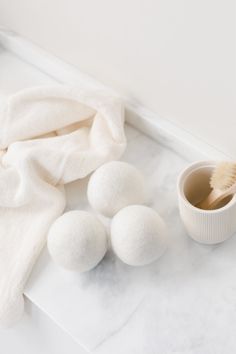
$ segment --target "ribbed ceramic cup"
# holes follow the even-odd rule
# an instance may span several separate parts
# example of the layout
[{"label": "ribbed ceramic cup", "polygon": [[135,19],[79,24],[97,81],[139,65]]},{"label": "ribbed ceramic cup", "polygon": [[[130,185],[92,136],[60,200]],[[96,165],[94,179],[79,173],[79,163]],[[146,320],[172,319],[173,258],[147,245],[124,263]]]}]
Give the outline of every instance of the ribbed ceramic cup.
[{"label": "ribbed ceramic cup", "polygon": [[232,236],[236,231],[236,196],[230,197],[222,203],[222,204],[217,210],[203,210],[194,206],[208,195],[211,190],[209,183],[210,177],[217,162],[211,161],[201,161],[192,164],[189,166],[180,174],[177,185],[178,191],[180,216],[190,237],[196,241],[207,244],[216,244],[224,241]]}]

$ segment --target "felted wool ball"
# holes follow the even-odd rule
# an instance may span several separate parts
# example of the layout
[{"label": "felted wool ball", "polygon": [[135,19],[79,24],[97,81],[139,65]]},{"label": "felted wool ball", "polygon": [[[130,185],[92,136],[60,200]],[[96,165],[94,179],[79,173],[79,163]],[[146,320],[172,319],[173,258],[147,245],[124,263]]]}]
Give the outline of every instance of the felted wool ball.
[{"label": "felted wool ball", "polygon": [[48,236],[48,250],[53,260],[59,265],[69,270],[75,270],[80,272],[84,272],[92,269],[99,263],[104,256],[107,250],[107,237],[105,228],[101,222],[93,215],[84,211],[70,211],[58,218],[51,227]]},{"label": "felted wool ball", "polygon": [[124,263],[135,266],[140,266],[149,264],[157,259],[164,253],[167,244],[166,239],[167,231],[166,226],[163,220],[159,215],[159,214],[149,207],[138,205],[133,205],[125,208],[116,214],[112,221],[111,228],[111,239],[112,247],[115,253]]},{"label": "felted wool ball", "polygon": [[143,176],[141,174],[135,167],[127,163],[119,161],[112,161],[101,166],[94,172],[89,181],[88,186],[87,194],[89,202],[94,209],[105,216],[110,217],[114,216],[120,209],[132,204],[141,204],[146,202],[146,188]]}]

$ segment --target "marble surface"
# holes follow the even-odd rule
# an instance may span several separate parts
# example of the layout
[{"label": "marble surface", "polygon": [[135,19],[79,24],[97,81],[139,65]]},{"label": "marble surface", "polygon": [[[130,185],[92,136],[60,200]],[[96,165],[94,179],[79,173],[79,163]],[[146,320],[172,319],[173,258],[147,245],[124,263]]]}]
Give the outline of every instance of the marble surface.
[{"label": "marble surface", "polygon": [[[130,126],[126,126],[128,146],[122,160],[132,163],[143,172],[150,190],[150,205],[157,210],[167,223],[169,229],[168,250],[160,260],[149,266],[136,268],[125,265],[109,251],[103,261],[92,271],[82,275],[66,272],[54,265],[45,249],[38,261],[27,284],[25,295],[89,352],[100,354],[174,354],[232,353],[236,351],[235,333],[236,329],[236,236],[223,244],[215,246],[200,245],[191,240],[184,230],[178,212],[176,190],[176,180],[179,173],[188,163],[182,157],[139,132]],[[54,82],[52,79],[8,53],[0,52],[0,92],[12,92],[22,87],[38,84]],[[86,197],[87,180],[72,183],[66,187],[67,199],[67,209],[90,209]],[[109,219],[102,218],[109,232]]]}]

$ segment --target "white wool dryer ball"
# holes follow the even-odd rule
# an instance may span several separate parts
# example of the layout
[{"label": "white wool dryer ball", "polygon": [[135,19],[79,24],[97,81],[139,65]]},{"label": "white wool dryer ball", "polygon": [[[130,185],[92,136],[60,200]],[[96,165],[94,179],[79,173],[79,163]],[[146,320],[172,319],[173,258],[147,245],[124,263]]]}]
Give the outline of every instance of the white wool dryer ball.
[{"label": "white wool dryer ball", "polygon": [[159,214],[149,207],[138,205],[133,205],[125,208],[116,214],[112,221],[111,228],[111,239],[112,247],[116,255],[125,263],[129,265],[138,266],[146,265],[156,260],[164,253],[167,244],[166,239],[167,231],[166,226],[163,220],[159,215]]},{"label": "white wool dryer ball", "polygon": [[113,161],[105,164],[100,167],[94,172],[89,181],[88,186],[87,194],[89,202],[95,210],[108,217],[112,217],[121,209],[132,204],[144,204],[147,198],[145,182],[141,173],[133,166],[127,163],[119,161]]},{"label": "white wool dryer ball", "polygon": [[85,211],[78,211],[71,211],[64,214],[56,220],[50,229],[48,236],[48,250],[53,260],[59,265],[69,270],[76,270],[80,272],[85,272],[95,267],[101,260],[104,256],[107,250],[107,237],[104,225],[93,215]]}]

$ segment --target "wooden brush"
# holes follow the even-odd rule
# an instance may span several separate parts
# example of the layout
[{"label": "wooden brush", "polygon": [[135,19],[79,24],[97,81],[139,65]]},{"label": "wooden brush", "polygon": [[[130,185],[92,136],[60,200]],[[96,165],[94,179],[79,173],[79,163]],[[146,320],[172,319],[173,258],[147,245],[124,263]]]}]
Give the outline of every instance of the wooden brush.
[{"label": "wooden brush", "polygon": [[208,196],[202,201],[195,206],[202,209],[209,210],[216,209],[221,202],[227,197],[236,193],[236,163],[228,162],[222,162],[217,165],[212,174],[210,181],[210,185],[212,190]]}]

